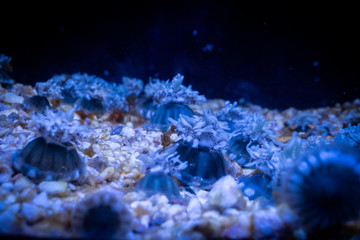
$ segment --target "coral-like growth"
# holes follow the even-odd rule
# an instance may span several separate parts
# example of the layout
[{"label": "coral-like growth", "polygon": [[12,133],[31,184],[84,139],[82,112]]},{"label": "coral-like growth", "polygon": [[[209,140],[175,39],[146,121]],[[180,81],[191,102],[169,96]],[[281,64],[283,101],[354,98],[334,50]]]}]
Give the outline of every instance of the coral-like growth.
[{"label": "coral-like growth", "polygon": [[80,124],[80,122],[74,119],[74,109],[71,109],[66,112],[60,111],[55,111],[48,109],[42,113],[34,114],[33,112],[32,115],[33,121],[36,126],[38,134],[42,136],[46,139],[56,142],[65,142],[74,141],[78,137],[86,137],[89,130],[86,126]]},{"label": "coral-like growth", "polygon": [[165,195],[169,200],[173,199],[180,198],[180,192],[178,187],[176,183],[172,178],[161,172],[153,172],[155,173],[150,173],[143,177],[137,184],[135,188],[135,190],[144,192],[148,197],[149,197],[155,194],[160,194],[158,193]]},{"label": "coral-like growth", "polygon": [[9,57],[3,54],[0,54],[0,69],[3,69],[6,65],[10,63],[11,59],[11,57]]},{"label": "coral-like growth", "polygon": [[353,146],[360,146],[360,124],[356,125],[358,126],[353,126],[349,125],[349,127],[344,129],[340,129],[340,135],[336,137],[335,137],[334,141],[341,144],[345,144]]},{"label": "coral-like growth", "polygon": [[145,173],[149,173],[158,172],[160,171],[166,174],[168,174],[176,176],[180,171],[184,170],[187,166],[187,162],[185,161],[180,161],[178,156],[177,153],[174,148],[168,148],[166,151],[162,152],[157,152],[151,151],[147,154],[143,154],[137,157],[138,159],[143,161],[143,167],[142,172]]},{"label": "coral-like growth", "polygon": [[267,171],[272,168],[270,161],[274,154],[279,151],[281,143],[275,140],[276,135],[275,134],[271,127],[272,122],[266,121],[265,117],[256,113],[248,113],[242,114],[241,118],[237,119],[234,124],[236,130],[232,134],[227,151],[227,153],[231,160],[235,161],[243,166],[260,168]]},{"label": "coral-like growth", "polygon": [[45,108],[50,108],[50,104],[46,97],[37,95],[36,95],[29,98],[25,99],[24,104],[25,107],[32,110],[39,111],[44,111],[47,109]]},{"label": "coral-like growth", "polygon": [[186,185],[199,187],[205,189],[210,189],[212,184],[222,177],[226,175],[225,166],[225,160],[221,152],[216,151],[212,151],[209,147],[202,146],[200,145],[196,148],[190,147],[192,146],[181,141],[180,141],[171,147],[171,149],[175,149],[178,154],[179,159],[183,162],[187,162],[187,167],[181,171],[180,176],[176,176],[182,183]]},{"label": "coral-like growth", "polygon": [[5,85],[8,84],[10,85],[14,83],[14,80],[6,73],[12,71],[12,66],[10,65],[11,57],[9,57],[3,54],[0,54],[0,83]]},{"label": "coral-like growth", "polygon": [[[64,102],[80,101],[78,107],[90,106],[94,99],[96,104],[101,103],[103,109],[108,110],[126,109],[125,94],[121,86],[107,82],[99,77],[77,73],[70,76],[65,74],[57,75],[45,82],[36,84],[35,87],[39,95],[45,96],[51,99],[63,99]],[[85,105],[81,102],[86,100],[88,101]],[[100,108],[97,105],[96,109]]]},{"label": "coral-like growth", "polygon": [[180,115],[190,116],[194,116],[194,112],[187,106],[183,104],[179,103],[169,103],[159,106],[151,118],[150,123],[148,123],[146,127],[149,129],[152,129],[164,131],[168,129],[171,125],[169,119],[170,118],[177,120],[178,119]]},{"label": "coral-like growth", "polygon": [[186,104],[186,105],[198,103],[205,101],[207,99],[203,95],[199,95],[199,92],[192,90],[191,85],[187,87],[182,84],[184,76],[177,74],[172,80],[162,81],[158,79],[151,80],[145,87],[145,93],[148,97],[152,97],[155,102],[159,104],[164,104],[173,102]]},{"label": "coral-like growth", "polygon": [[[66,82],[70,77],[69,75],[63,74],[61,75],[55,75],[47,81],[45,82],[38,82],[35,84],[35,88],[37,92],[38,95],[47,97],[47,98],[51,100],[54,99],[65,99],[63,98],[67,96],[63,96],[64,86]],[[69,93],[69,98],[71,97]]]},{"label": "coral-like growth", "polygon": [[227,102],[226,100],[225,105],[223,108],[216,112],[216,116],[220,121],[224,121],[227,122],[231,132],[235,131],[236,129],[236,125],[237,121],[243,120],[246,116],[247,112],[243,111],[242,108],[238,107],[237,102],[234,102],[232,105],[228,100]]},{"label": "coral-like growth", "polygon": [[305,112],[300,112],[291,119],[290,119],[286,121],[288,125],[295,129],[297,131],[301,132],[305,132],[309,129],[319,124],[319,120],[320,116],[310,111],[303,111]]},{"label": "coral-like growth", "polygon": [[225,131],[228,130],[227,123],[220,121],[210,112],[203,110],[203,116],[197,116],[195,115],[191,117],[183,115],[180,115],[178,120],[173,119],[169,119],[172,124],[176,127],[175,131],[183,140],[191,145],[191,147],[196,148],[199,146],[207,147],[214,150],[220,151],[224,149],[227,145],[228,133]]},{"label": "coral-like growth", "polygon": [[58,180],[73,181],[79,179],[84,174],[86,165],[84,161],[79,156],[74,146],[70,143],[61,143],[47,142],[47,140],[42,137],[38,137],[30,142],[21,150],[16,152],[13,156],[13,164],[16,169],[35,181],[48,180]]},{"label": "coral-like growth", "polygon": [[344,223],[349,220],[358,219],[360,211],[360,191],[358,186],[360,185],[360,156],[358,151],[348,146],[334,145],[327,145],[313,149],[300,157],[293,167],[288,170],[283,180],[282,197],[301,219],[305,227],[310,231],[314,229],[320,229]]},{"label": "coral-like growth", "polygon": [[128,96],[133,94],[137,96],[143,91],[144,84],[142,80],[140,79],[135,78],[123,77],[122,80],[123,84],[120,86],[123,88],[123,92]]},{"label": "coral-like growth", "polygon": [[78,203],[72,215],[72,226],[74,231],[79,237],[104,239],[105,238],[124,238],[127,233],[131,230],[132,224],[132,216],[126,206],[118,195],[114,192],[102,191],[90,195]]}]

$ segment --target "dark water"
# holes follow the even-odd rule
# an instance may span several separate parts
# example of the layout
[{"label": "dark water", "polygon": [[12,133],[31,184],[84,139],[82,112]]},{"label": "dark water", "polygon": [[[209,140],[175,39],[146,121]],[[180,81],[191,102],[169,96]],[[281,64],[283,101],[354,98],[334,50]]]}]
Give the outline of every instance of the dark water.
[{"label": "dark water", "polygon": [[233,101],[242,98],[265,107],[282,108],[293,106],[300,108],[324,106],[346,101],[359,97],[360,74],[359,69],[359,38],[355,37],[359,24],[355,6],[347,5],[330,5],[297,3],[274,4],[269,1],[237,4],[208,1],[174,1],[150,3],[137,2],[125,5],[122,0],[117,3],[104,3],[99,1],[95,3],[20,3],[2,3],[0,52],[12,57],[13,72],[12,77],[22,83],[33,84],[38,81],[46,81],[54,74],[84,72],[100,76],[107,80],[120,82],[122,76],[136,77],[147,81],[149,77],[158,77],[165,80],[174,76],[178,73],[185,75],[184,85],[192,84],[194,89],[198,90],[209,98],[225,98]]}]

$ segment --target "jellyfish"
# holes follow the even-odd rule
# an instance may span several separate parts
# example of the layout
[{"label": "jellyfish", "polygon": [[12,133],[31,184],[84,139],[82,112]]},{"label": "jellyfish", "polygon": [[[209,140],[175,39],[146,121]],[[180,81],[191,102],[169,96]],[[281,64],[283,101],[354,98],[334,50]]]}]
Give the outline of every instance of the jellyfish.
[{"label": "jellyfish", "polygon": [[150,173],[143,177],[137,184],[134,190],[143,191],[148,197],[155,194],[160,193],[164,195],[170,200],[178,198],[180,198],[180,192],[178,187],[175,181],[170,177],[161,172],[156,172],[154,173]]},{"label": "jellyfish", "polygon": [[360,154],[357,150],[347,146],[337,145],[329,145],[319,147],[311,150],[299,158],[297,164],[286,174],[281,195],[287,203],[300,218],[306,228],[310,231],[314,229],[325,229],[325,228],[343,224],[347,221],[357,219],[360,215]]},{"label": "jellyfish", "polygon": [[35,181],[52,180],[57,180],[74,181],[79,179],[84,174],[86,166],[84,161],[78,154],[74,146],[69,142],[65,142],[59,143],[48,141],[43,137],[39,137],[29,142],[22,150],[16,151],[13,156],[13,164],[15,168],[22,173]]},{"label": "jellyfish", "polygon": [[49,102],[47,98],[43,96],[36,95],[26,99],[24,102],[24,106],[29,109],[31,109],[37,111],[45,111],[47,107],[48,109],[50,106]]},{"label": "jellyfish", "polygon": [[151,127],[157,129],[164,131],[168,129],[170,125],[169,117],[175,120],[177,120],[178,119],[180,114],[192,117],[194,113],[191,108],[190,108],[186,105],[179,103],[171,102],[163,105],[160,105],[151,118],[150,123]]},{"label": "jellyfish", "polygon": [[208,147],[204,146],[199,146],[196,148],[190,147],[192,146],[181,141],[176,144],[176,151],[179,155],[179,159],[184,162],[186,161],[188,166],[180,174],[180,181],[184,184],[190,186],[196,186],[208,190],[210,189],[212,184],[222,177],[226,175],[225,168],[225,160],[221,152],[212,150]]},{"label": "jellyfish", "polygon": [[122,238],[131,230],[132,220],[132,216],[130,212],[118,195],[114,192],[105,191],[101,191],[89,195],[78,203],[73,212],[72,217],[72,225],[73,229],[79,236],[87,238],[97,238],[101,239],[108,238]]}]

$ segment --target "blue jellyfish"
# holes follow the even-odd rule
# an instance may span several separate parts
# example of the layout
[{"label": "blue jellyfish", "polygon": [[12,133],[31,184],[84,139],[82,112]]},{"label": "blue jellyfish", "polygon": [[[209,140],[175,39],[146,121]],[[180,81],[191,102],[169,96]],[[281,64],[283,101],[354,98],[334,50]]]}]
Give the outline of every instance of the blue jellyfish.
[{"label": "blue jellyfish", "polygon": [[179,155],[179,159],[184,162],[186,161],[188,165],[180,174],[181,175],[179,180],[185,185],[192,186],[196,186],[202,188],[206,190],[210,189],[212,184],[222,177],[226,175],[225,168],[225,160],[221,152],[212,150],[208,147],[202,146],[198,146],[198,148],[194,148],[189,144],[187,144],[181,141],[176,144],[176,151]]},{"label": "blue jellyfish", "polygon": [[164,195],[170,200],[178,198],[180,198],[180,192],[178,187],[175,181],[170,177],[160,172],[154,172],[156,173],[152,173],[148,174],[141,179],[140,180],[137,184],[135,188],[135,190],[139,191],[143,191],[148,197],[155,194],[160,193]]},{"label": "blue jellyfish", "polygon": [[178,119],[180,114],[192,117],[195,113],[189,107],[185,105],[180,103],[171,102],[163,105],[160,105],[151,118],[150,123],[151,128],[160,129],[158,130],[164,131],[168,129],[170,125],[170,123],[168,119],[170,117],[175,120],[177,120]]},{"label": "blue jellyfish", "polygon": [[306,228],[310,231],[314,229],[322,229],[345,223],[347,221],[357,219],[360,215],[360,154],[357,150],[347,146],[334,145],[319,147],[308,152],[299,159],[297,164],[290,170],[285,179],[282,194],[283,198],[300,218]]},{"label": "blue jellyfish", "polygon": [[13,164],[16,169],[35,181],[52,180],[58,180],[73,181],[79,179],[85,171],[86,166],[84,161],[79,156],[74,146],[70,142],[60,143],[48,142],[44,137],[38,137],[27,144],[23,149],[16,152],[13,156]]},{"label": "blue jellyfish", "polygon": [[248,163],[249,163],[251,159],[250,155],[247,150],[247,146],[250,142],[249,138],[242,135],[236,135],[229,140],[229,146],[227,152],[227,154],[232,161],[236,161],[239,165],[243,166]]},{"label": "blue jellyfish", "polygon": [[105,109],[103,105],[101,100],[93,98],[88,99],[86,98],[82,98],[77,101],[78,108],[88,113],[101,113],[105,111]]},{"label": "blue jellyfish", "polygon": [[50,107],[50,106],[49,102],[47,98],[43,96],[36,95],[26,99],[24,102],[24,106],[29,109],[41,112],[42,111],[47,110],[45,109]]},{"label": "blue jellyfish", "polygon": [[72,223],[73,229],[79,236],[89,238],[97,238],[101,239],[108,238],[122,238],[131,230],[132,220],[131,214],[116,192],[101,191],[90,195],[78,203],[73,212],[72,219]]},{"label": "blue jellyfish", "polygon": [[243,176],[239,177],[238,182],[241,187],[241,189],[245,196],[247,196],[250,200],[254,200],[260,197],[270,200],[272,199],[272,190],[271,183],[272,179],[269,175],[262,173],[254,173],[256,174],[245,176]]}]

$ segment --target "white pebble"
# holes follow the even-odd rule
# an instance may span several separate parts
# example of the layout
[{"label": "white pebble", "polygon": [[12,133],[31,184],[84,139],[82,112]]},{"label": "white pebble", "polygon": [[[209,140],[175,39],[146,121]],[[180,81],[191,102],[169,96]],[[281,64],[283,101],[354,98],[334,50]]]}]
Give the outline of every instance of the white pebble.
[{"label": "white pebble", "polygon": [[33,200],[32,202],[36,205],[41,206],[46,208],[48,205],[49,204],[47,194],[46,192],[42,192],[36,196]]},{"label": "white pebble", "polygon": [[61,194],[66,192],[68,186],[67,182],[61,181],[43,181],[45,182],[41,182],[38,187],[39,187],[40,191],[44,191],[49,194],[52,195]]},{"label": "white pebble", "polygon": [[18,114],[18,111],[14,109],[6,109],[8,110],[4,110],[0,112],[0,115],[5,115],[7,117],[11,114],[13,113]]},{"label": "white pebble", "polygon": [[25,202],[22,204],[22,208],[21,213],[24,218],[28,221],[31,222],[33,222],[37,220],[41,217],[41,209],[38,207],[36,205]]},{"label": "white pebble", "polygon": [[9,92],[7,93],[6,93],[0,96],[0,100],[1,98],[4,102],[11,103],[17,103],[22,104],[24,100],[24,98],[23,97],[10,92]]},{"label": "white pebble", "polygon": [[13,189],[14,185],[14,184],[10,182],[5,182],[7,183],[3,183],[1,186],[1,188],[5,189],[9,191],[11,191]]},{"label": "white pebble", "polygon": [[8,207],[7,211],[12,212],[10,213],[17,214],[19,212],[20,208],[20,203],[16,203],[14,204],[9,207]]},{"label": "white pebble", "polygon": [[126,126],[124,126],[121,131],[121,135],[124,136],[128,137],[126,138],[131,138],[135,137],[135,132],[133,128]]},{"label": "white pebble", "polygon": [[16,191],[20,191],[26,188],[30,188],[34,185],[29,179],[25,177],[23,177],[19,178],[15,183],[14,186],[14,190]]},{"label": "white pebble", "polygon": [[214,185],[212,190],[210,191],[209,196],[209,202],[210,204],[215,206],[219,206],[223,208],[228,208],[232,207],[236,205],[242,207],[246,206],[244,201],[243,200],[243,196],[238,187],[235,180],[230,176],[225,176],[217,181]]},{"label": "white pebble", "polygon": [[192,198],[189,203],[187,208],[187,212],[190,219],[193,219],[200,218],[202,213],[202,208],[201,204],[198,199],[194,198]]}]

